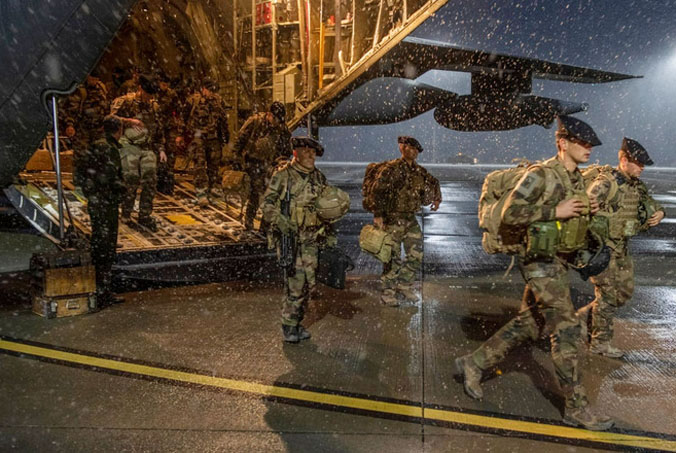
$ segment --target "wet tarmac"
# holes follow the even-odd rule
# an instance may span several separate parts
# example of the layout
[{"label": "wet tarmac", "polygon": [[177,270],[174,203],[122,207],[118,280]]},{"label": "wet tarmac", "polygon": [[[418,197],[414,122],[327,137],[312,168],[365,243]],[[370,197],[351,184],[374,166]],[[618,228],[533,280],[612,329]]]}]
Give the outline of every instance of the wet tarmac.
[{"label": "wet tarmac", "polygon": [[[309,308],[305,324],[314,337],[299,345],[283,345],[279,326],[280,282],[241,281],[126,292],[126,302],[95,314],[50,320],[32,314],[26,299],[16,292],[0,308],[0,451],[218,451],[357,452],[534,451],[571,452],[638,449],[676,451],[676,354],[676,277],[673,266],[676,243],[674,222],[666,222],[633,242],[637,289],[633,300],[621,310],[616,325],[616,345],[629,352],[623,361],[581,354],[583,379],[591,400],[618,423],[609,434],[566,428],[561,423],[563,405],[545,340],[516,350],[484,379],[485,398],[478,402],[466,396],[452,366],[455,357],[470,352],[516,313],[524,284],[516,269],[504,277],[510,259],[483,253],[475,213],[481,182],[490,168],[429,166],[443,182],[444,203],[438,213],[424,213],[425,255],[420,301],[397,308],[382,307],[378,300],[379,263],[358,250],[358,231],[372,217],[361,210],[360,187],[363,166],[325,165],[326,176],[348,190],[352,198],[352,212],[339,225],[339,242],[356,262],[345,291],[322,287]],[[644,175],[672,219],[676,216],[676,171],[649,170]],[[580,307],[592,300],[592,287],[573,274],[573,302]]]}]

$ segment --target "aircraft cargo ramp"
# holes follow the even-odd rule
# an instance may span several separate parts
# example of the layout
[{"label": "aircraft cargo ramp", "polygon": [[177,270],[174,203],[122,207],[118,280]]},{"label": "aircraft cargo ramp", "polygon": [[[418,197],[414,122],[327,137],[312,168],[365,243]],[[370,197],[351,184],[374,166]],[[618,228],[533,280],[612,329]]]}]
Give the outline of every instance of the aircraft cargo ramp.
[{"label": "aircraft cargo ramp", "polygon": [[[185,281],[225,280],[240,278],[265,266],[266,260],[273,260],[272,255],[268,252],[263,235],[244,231],[241,220],[241,201],[234,199],[217,200],[205,208],[197,208],[191,178],[185,175],[177,175],[177,182],[172,197],[159,193],[155,196],[153,216],[158,220],[158,232],[152,232],[136,224],[136,212],[132,216],[132,221],[127,224],[120,222],[117,247],[118,257],[117,269],[121,276],[156,280]],[[19,182],[5,189],[5,194],[17,211],[39,231],[58,245],[59,241],[59,228],[56,177],[55,172],[41,171],[37,172],[24,172],[19,175]],[[64,196],[70,212],[64,215],[66,228],[75,242],[86,244],[86,239],[91,233],[91,226],[86,207],[86,199],[74,189],[68,174],[64,174]],[[250,270],[246,263],[255,263]]]}]

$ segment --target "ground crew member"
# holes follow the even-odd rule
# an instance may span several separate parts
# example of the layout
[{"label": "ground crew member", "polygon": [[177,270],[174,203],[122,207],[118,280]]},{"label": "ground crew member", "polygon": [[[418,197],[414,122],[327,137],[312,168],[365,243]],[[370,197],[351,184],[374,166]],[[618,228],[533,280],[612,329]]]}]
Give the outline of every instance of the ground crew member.
[{"label": "ground crew member", "polygon": [[270,169],[275,161],[280,158],[287,159],[291,153],[290,144],[290,134],[285,123],[286,112],[283,104],[279,102],[272,102],[268,112],[261,112],[250,117],[240,129],[233,151],[234,155],[241,160],[244,170],[250,178],[250,189],[244,223],[247,230],[253,230],[253,222],[260,203],[260,199],[266,188],[266,180]]},{"label": "ground crew member", "polygon": [[206,207],[209,203],[209,197],[223,198],[223,193],[219,186],[218,170],[221,159],[223,147],[229,142],[229,133],[226,112],[228,108],[217,92],[218,84],[210,79],[203,79],[201,90],[191,96],[186,106],[187,114],[186,122],[188,130],[192,133],[193,137],[189,147],[189,155],[192,156],[194,168],[194,183],[199,207]]},{"label": "ground crew member", "polygon": [[[496,365],[514,348],[528,339],[536,340],[540,335],[536,318],[544,322],[544,327],[550,335],[552,360],[565,398],[564,423],[594,430],[606,430],[614,424],[610,418],[593,413],[589,407],[578,364],[578,343],[580,336],[580,326],[571,301],[567,260],[575,253],[573,249],[562,254],[563,247],[580,248],[586,232],[586,226],[572,243],[551,241],[557,244],[550,259],[526,254],[518,259],[526,285],[520,313],[472,353],[456,360],[457,369],[464,377],[464,388],[469,396],[478,399],[484,397],[480,383],[482,372]],[[589,222],[590,213],[598,211],[598,205],[592,204],[587,197],[583,178],[577,166],[589,160],[592,147],[602,144],[591,127],[582,121],[572,117],[561,116],[556,134],[557,155],[541,164],[530,167],[509,196],[502,212],[502,220],[505,225],[527,227],[537,222],[550,222],[556,228],[561,225],[561,237],[571,237],[565,233]],[[528,240],[535,244],[538,238],[534,236]],[[541,223],[540,231],[547,231]]]},{"label": "ground crew member", "polygon": [[[307,137],[292,138],[293,156],[292,162],[275,171],[263,198],[262,208],[264,220],[271,225],[270,233],[274,231],[287,235],[292,234],[296,237],[295,258],[295,272],[291,272],[286,281],[286,295],[282,307],[282,329],[284,341],[293,343],[310,338],[310,333],[300,324],[315,286],[315,273],[318,263],[318,252],[320,245],[336,246],[336,238],[330,225],[322,224],[316,213],[315,202],[328,182],[323,173],[315,167],[315,157],[323,155],[323,147],[314,139]],[[289,216],[282,215],[282,204],[288,189],[290,197]]]},{"label": "ground crew member", "polygon": [[90,149],[93,142],[100,138],[103,119],[109,112],[109,102],[107,96],[107,90],[104,84],[100,81],[98,72],[95,70],[87,76],[85,83],[66,99],[65,104],[60,111],[60,120],[66,136],[70,139],[74,153],[73,159],[74,163],[74,185],[79,186],[83,185],[84,170],[82,163],[85,153]]},{"label": "ground crew member", "polygon": [[96,292],[97,308],[101,309],[111,304],[121,302],[121,298],[114,296],[111,289],[112,281],[112,266],[115,260],[118,230],[118,207],[125,188],[122,177],[119,140],[122,133],[122,122],[114,116],[106,116],[102,122],[104,135],[92,144],[88,153],[84,156],[82,164],[86,170],[82,188],[83,192],[87,198],[87,208],[91,223],[91,234],[90,245],[92,258],[96,274]]},{"label": "ground crew member", "polygon": [[588,188],[588,195],[599,203],[601,209],[597,215],[608,218],[608,237],[606,243],[611,250],[610,263],[605,271],[590,279],[595,286],[595,298],[592,303],[577,311],[586,331],[588,316],[591,312],[591,333],[590,352],[614,358],[622,357],[623,351],[611,345],[613,334],[613,322],[616,311],[632,297],[634,286],[634,277],[633,262],[628,250],[629,239],[640,231],[656,226],[665,216],[665,209],[649,195],[647,187],[639,178],[645,166],[654,164],[644,147],[634,140],[625,137],[618,154],[619,166],[610,172],[601,172]]},{"label": "ground crew member", "polygon": [[170,87],[170,80],[166,73],[161,73],[159,77],[157,100],[159,107],[159,116],[167,159],[166,164],[160,164],[158,171],[158,183],[157,187],[159,192],[169,195],[173,194],[174,178],[174,168],[177,154],[179,149],[184,146],[183,135],[183,130],[184,126],[182,116],[183,107],[175,90]]},{"label": "ground crew member", "polygon": [[167,162],[167,157],[164,150],[164,138],[159,113],[159,106],[153,97],[158,90],[154,80],[142,74],[139,78],[139,84],[137,91],[126,94],[114,100],[111,107],[111,114],[117,116],[125,123],[125,127],[130,126],[139,129],[143,128],[147,130],[149,144],[140,148],[124,147],[121,154],[123,173],[127,190],[122,202],[122,221],[126,223],[130,220],[136,197],[138,186],[142,186],[139,204],[138,224],[152,231],[157,231],[157,222],[151,215],[156,191],[157,179],[157,155],[161,162]]},{"label": "ground crew member", "polygon": [[[399,297],[409,301],[418,301],[418,296],[413,287],[413,283],[421,268],[423,256],[423,239],[421,230],[415,216],[422,206],[431,204],[431,209],[436,212],[442,200],[439,181],[415,161],[423,148],[414,137],[402,136],[398,140],[401,158],[386,163],[384,167],[379,173],[373,187],[373,198],[380,201],[374,210],[374,225],[388,232],[394,241],[391,261],[384,264],[381,278],[382,284],[381,303],[387,306],[399,306]],[[401,251],[402,243],[406,256],[402,261]]]}]

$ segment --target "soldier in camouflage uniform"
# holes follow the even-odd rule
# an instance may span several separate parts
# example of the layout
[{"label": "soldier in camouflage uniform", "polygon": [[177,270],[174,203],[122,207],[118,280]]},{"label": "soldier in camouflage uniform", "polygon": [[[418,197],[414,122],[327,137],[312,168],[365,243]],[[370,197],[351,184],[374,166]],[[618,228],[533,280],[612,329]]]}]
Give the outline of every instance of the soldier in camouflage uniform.
[{"label": "soldier in camouflage uniform", "polygon": [[[323,155],[323,147],[316,141],[307,137],[293,137],[294,157],[292,161],[275,172],[264,195],[262,207],[263,217],[271,226],[269,233],[276,232],[286,235],[294,235],[296,239],[295,262],[295,270],[286,280],[286,295],[282,308],[282,328],[284,341],[293,343],[310,338],[310,333],[300,324],[303,319],[305,310],[315,286],[315,273],[318,263],[318,251],[320,245],[335,246],[336,239],[331,226],[321,223],[315,208],[315,202],[328,182],[322,172],[315,167],[315,157]],[[283,215],[281,206],[288,189],[290,193],[290,217]]]},{"label": "soldier in camouflage uniform", "polygon": [[[553,259],[534,258],[521,255],[519,262],[526,285],[520,313],[472,353],[456,360],[457,371],[464,376],[465,392],[476,400],[483,397],[480,381],[484,370],[490,369],[504,359],[510,350],[529,339],[536,340],[539,336],[538,322],[543,323],[551,342],[551,355],[559,382],[565,397],[564,423],[596,430],[607,430],[614,423],[607,417],[594,414],[589,407],[578,364],[578,344],[580,336],[580,326],[571,300],[567,262],[572,255],[559,252]],[[586,195],[584,181],[577,165],[588,161],[593,146],[600,145],[600,141],[590,126],[576,118],[561,116],[556,134],[558,151],[557,156],[541,164],[530,167],[510,194],[502,212],[503,224],[526,227],[532,223],[558,220],[561,224],[570,219],[580,219],[583,214],[588,222],[589,214],[598,211],[598,205],[591,203]]]},{"label": "soldier in camouflage uniform", "polygon": [[[394,241],[391,261],[384,264],[381,280],[382,286],[381,303],[387,306],[399,306],[398,297],[410,301],[418,301],[418,296],[413,287],[413,283],[422,265],[423,253],[423,239],[421,230],[415,216],[422,206],[431,204],[433,212],[437,210],[442,200],[439,181],[416,162],[418,155],[424,149],[414,137],[400,136],[398,142],[402,157],[386,163],[384,168],[379,173],[373,187],[373,199],[382,201],[377,204],[374,214],[374,225],[388,232]],[[401,251],[402,243],[407,257],[402,262]]]},{"label": "soldier in camouflage uniform", "polygon": [[193,137],[189,147],[189,154],[193,159],[195,177],[194,182],[199,206],[204,207],[209,204],[209,196],[218,197],[223,196],[218,179],[218,171],[222,154],[222,149],[229,141],[229,133],[226,112],[228,108],[220,96],[216,92],[218,85],[210,79],[204,79],[201,90],[191,96],[186,106],[187,116],[186,121],[188,130],[192,133]]},{"label": "soldier in camouflage uniform", "polygon": [[122,133],[122,122],[117,118],[108,115],[102,122],[104,135],[92,144],[89,151],[83,158],[83,163],[88,170],[84,178],[82,189],[88,200],[87,207],[91,223],[91,236],[90,243],[92,259],[95,267],[96,277],[97,308],[101,309],[108,305],[123,301],[113,295],[111,290],[112,278],[112,266],[115,260],[118,229],[118,208],[122,194],[126,191],[122,178],[119,140]]},{"label": "soldier in camouflage uniform", "polygon": [[158,173],[158,191],[170,195],[173,193],[174,180],[174,170],[176,158],[178,151],[183,145],[183,131],[184,125],[182,117],[183,106],[175,90],[171,88],[169,84],[170,80],[166,74],[162,73],[159,77],[159,89],[156,97],[159,107],[159,123],[162,129],[165,145],[165,152],[167,156],[166,164],[161,164]]},{"label": "soldier in camouflage uniform", "polygon": [[111,106],[111,114],[116,116],[122,120],[126,127],[131,127],[139,129],[146,129],[149,136],[148,144],[138,149],[130,147],[124,147],[121,152],[123,173],[127,190],[122,203],[122,222],[129,222],[134,205],[139,184],[141,188],[139,207],[138,224],[152,231],[157,231],[156,220],[151,216],[156,189],[157,179],[157,155],[161,162],[167,162],[167,157],[164,150],[163,128],[160,121],[159,106],[153,97],[157,90],[155,82],[147,76],[140,76],[139,81],[139,86],[136,92],[132,92],[115,99]]},{"label": "soldier in camouflage uniform", "polygon": [[103,119],[109,112],[109,102],[107,98],[107,91],[105,85],[99,80],[97,72],[93,71],[87,78],[85,83],[66,99],[65,103],[60,110],[60,121],[65,134],[71,141],[74,154],[74,182],[75,186],[81,186],[87,169],[83,164],[83,160],[92,143],[101,137],[101,131]]},{"label": "soldier in camouflage uniform", "polygon": [[260,199],[266,188],[266,181],[270,168],[277,159],[287,159],[291,152],[289,144],[291,135],[286,126],[285,121],[285,106],[279,102],[273,102],[268,112],[259,113],[249,117],[240,130],[233,151],[234,155],[242,161],[243,167],[250,179],[250,190],[245,215],[245,229],[253,230],[253,222],[260,203]]},{"label": "soldier in camouflage uniform", "polygon": [[609,222],[609,236],[605,242],[611,250],[610,263],[605,271],[590,279],[595,286],[595,301],[578,311],[585,330],[589,313],[591,312],[591,335],[590,352],[614,358],[622,357],[623,352],[610,344],[613,336],[613,321],[616,311],[632,297],[634,286],[634,277],[633,262],[628,250],[629,239],[640,231],[656,226],[665,216],[665,209],[649,195],[647,187],[639,178],[645,166],[654,164],[646,150],[635,140],[624,138],[619,154],[619,166],[611,172],[601,172],[588,188],[588,195],[599,203],[601,209],[597,215],[607,217]]}]

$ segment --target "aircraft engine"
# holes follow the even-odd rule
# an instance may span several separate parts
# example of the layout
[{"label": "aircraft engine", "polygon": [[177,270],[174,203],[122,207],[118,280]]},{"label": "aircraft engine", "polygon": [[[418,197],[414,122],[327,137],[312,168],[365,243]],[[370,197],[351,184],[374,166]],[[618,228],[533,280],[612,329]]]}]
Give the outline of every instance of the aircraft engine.
[{"label": "aircraft engine", "polygon": [[520,95],[509,97],[477,96],[466,95],[436,108],[434,115],[435,120],[441,125],[452,130],[465,131],[494,131],[515,129],[536,124],[547,128],[551,126],[558,114],[573,114],[587,109],[587,104],[566,101],[530,95]]}]

